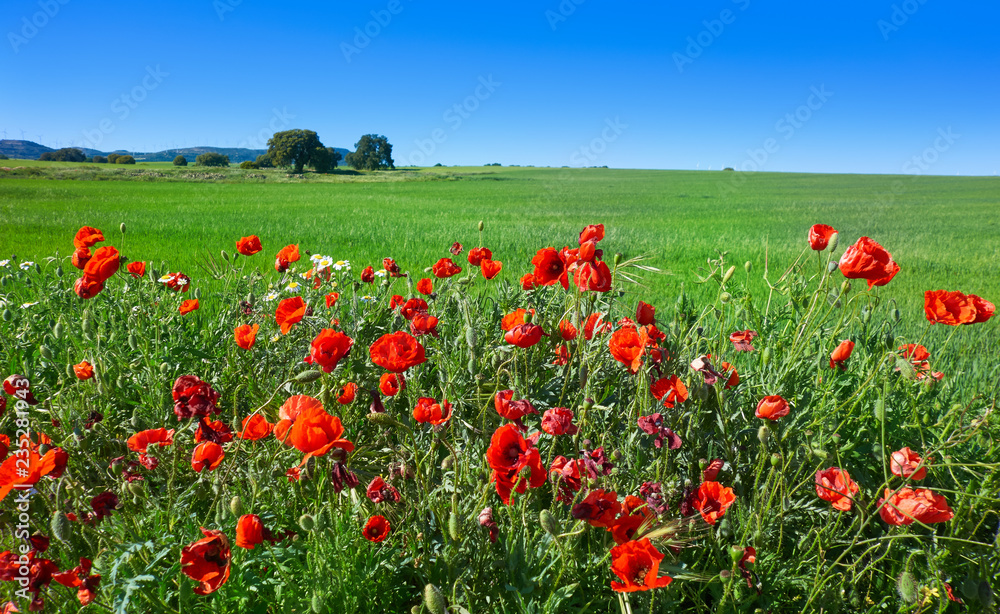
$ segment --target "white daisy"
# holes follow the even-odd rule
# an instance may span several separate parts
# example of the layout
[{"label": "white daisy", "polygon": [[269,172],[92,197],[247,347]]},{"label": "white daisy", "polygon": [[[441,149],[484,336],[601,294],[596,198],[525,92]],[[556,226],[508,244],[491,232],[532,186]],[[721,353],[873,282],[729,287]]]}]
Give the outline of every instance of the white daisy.
[{"label": "white daisy", "polygon": [[376,298],[369,295],[363,295],[360,300],[364,302],[373,302],[377,299],[374,299]]},{"label": "white daisy", "polygon": [[272,291],[267,294],[264,298],[268,301],[272,301],[278,298],[278,293],[272,290]]},{"label": "white daisy", "polygon": [[32,261],[24,261],[20,263],[20,268],[23,270],[27,270],[32,267],[36,264]]},{"label": "white daisy", "polygon": [[0,260],[0,267],[4,267],[5,268],[9,267],[10,260],[8,259],[3,259],[5,260]]},{"label": "white daisy", "polygon": [[22,309],[26,309],[38,304],[37,300],[36,302],[27,302],[22,304],[21,307]]},{"label": "white daisy", "polygon": [[330,268],[333,264],[332,258],[328,256],[324,256],[318,261],[317,266],[318,269],[321,270]]},{"label": "white daisy", "polygon": [[168,273],[160,277],[158,281],[161,283],[168,283],[173,279],[173,275]]},{"label": "white daisy", "polygon": [[286,291],[291,292],[297,292],[301,289],[301,285],[297,282],[292,281],[294,282],[290,282],[286,288]]},{"label": "white daisy", "polygon": [[383,277],[383,279],[386,275],[386,272],[383,268],[382,270],[376,271],[374,274],[379,277]]}]

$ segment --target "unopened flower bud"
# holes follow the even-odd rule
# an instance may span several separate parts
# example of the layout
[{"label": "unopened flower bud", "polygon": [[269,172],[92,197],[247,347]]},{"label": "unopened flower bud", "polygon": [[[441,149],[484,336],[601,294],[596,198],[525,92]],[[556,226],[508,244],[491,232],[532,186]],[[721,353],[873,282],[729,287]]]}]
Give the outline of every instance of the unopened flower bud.
[{"label": "unopened flower bud", "polygon": [[720,295],[720,302],[724,304],[728,304],[731,300],[732,298],[731,294],[727,292],[722,292]]},{"label": "unopened flower bud", "polygon": [[302,530],[307,531],[312,531],[315,525],[314,519],[311,515],[307,514],[303,514],[299,519],[298,523]]},{"label": "unopened flower bud", "polygon": [[561,531],[557,519],[552,515],[550,511],[543,508],[539,514],[539,520],[540,524],[545,531],[554,537],[558,536]]},{"label": "unopened flower bud", "polygon": [[484,228],[484,223],[481,219],[478,224],[478,228],[479,232],[483,232]]},{"label": "unopened flower bud", "polygon": [[297,374],[294,378],[296,382],[301,383],[307,383],[312,382],[318,379],[322,376],[321,372],[317,370],[308,370]]},{"label": "unopened flower bud", "polygon": [[625,256],[621,252],[616,252],[614,256],[614,263],[616,266],[620,264]]},{"label": "unopened flower bud", "polygon": [[221,250],[221,256],[224,260],[228,262],[229,260],[229,254],[228,254],[225,249]]},{"label": "unopened flower bud", "polygon": [[751,261],[746,261],[744,266],[745,270],[748,274],[752,271],[753,266]]},{"label": "unopened flower bud", "polygon": [[763,444],[767,443],[771,435],[770,430],[767,425],[762,425],[758,430],[758,437],[759,441]]},{"label": "unopened flower bud", "polygon": [[724,275],[722,280],[723,284],[727,283],[732,277],[735,272],[736,267],[734,265],[729,267],[729,268]]},{"label": "unopened flower bud", "polygon": [[849,293],[851,289],[851,285],[849,280],[845,279],[842,283],[841,288],[841,295],[845,295]]},{"label": "unopened flower bud", "polygon": [[239,496],[235,496],[230,500],[229,508],[233,516],[241,516],[243,509],[242,502]]},{"label": "unopened flower bud", "polygon": [[839,233],[834,232],[830,238],[828,242],[828,246],[831,252],[836,250],[839,242]]},{"label": "unopened flower bud", "polygon": [[124,222],[123,221],[120,225],[120,231],[123,236],[126,232],[126,226]]},{"label": "unopened flower bud", "polygon": [[447,608],[447,603],[445,597],[435,585],[431,584],[427,584],[424,590],[424,605],[431,614],[446,614]]}]

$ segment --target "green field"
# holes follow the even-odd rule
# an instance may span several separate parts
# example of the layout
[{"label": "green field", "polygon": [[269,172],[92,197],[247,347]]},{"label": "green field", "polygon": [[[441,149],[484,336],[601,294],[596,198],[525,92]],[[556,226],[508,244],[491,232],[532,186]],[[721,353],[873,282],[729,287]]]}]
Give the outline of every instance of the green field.
[{"label": "green field", "polygon": [[[500,276],[514,282],[530,268],[529,261],[538,245],[565,244],[564,237],[589,223],[605,223],[611,243],[628,256],[643,255],[670,275],[646,277],[653,293],[668,300],[683,288],[697,296],[697,270],[721,252],[737,266],[751,260],[758,274],[768,262],[775,280],[803,251],[809,226],[826,222],[840,231],[841,249],[861,236],[871,236],[893,254],[903,270],[881,294],[897,301],[908,320],[920,319],[923,290],[942,288],[1000,299],[1000,226],[997,214],[1000,179],[991,177],[933,177],[704,172],[636,170],[469,167],[428,169],[368,174],[312,175],[290,180],[282,170],[246,171],[235,169],[176,169],[166,162],[124,166],[10,161],[5,166],[41,167],[42,175],[25,178],[0,173],[0,212],[5,230],[0,235],[0,254],[33,260],[72,253],[72,235],[82,224],[102,228],[116,245],[118,224],[127,224],[126,256],[132,259],[166,263],[197,278],[199,264],[224,249],[232,252],[237,238],[255,233],[262,238],[265,253],[254,264],[270,267],[270,256],[287,243],[362,265],[379,263],[384,256],[393,256],[405,270],[420,270],[438,260],[455,240],[469,246],[478,244],[477,222],[485,221],[483,241],[506,266]],[[87,180],[114,173],[154,171],[167,177],[119,177],[126,180]],[[214,174],[211,181],[176,181],[178,172]],[[765,288],[758,275],[751,276],[751,287]],[[57,173],[80,180],[51,181]]]}]

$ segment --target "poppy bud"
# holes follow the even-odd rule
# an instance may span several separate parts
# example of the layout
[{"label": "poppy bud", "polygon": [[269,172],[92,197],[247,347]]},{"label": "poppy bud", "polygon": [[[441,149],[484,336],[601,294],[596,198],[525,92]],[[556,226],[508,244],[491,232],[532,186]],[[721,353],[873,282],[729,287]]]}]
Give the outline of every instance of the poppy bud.
[{"label": "poppy bud", "polygon": [[70,522],[67,516],[59,510],[53,513],[50,523],[51,532],[56,538],[63,542],[68,541],[70,530]]},{"label": "poppy bud", "polygon": [[466,331],[466,340],[467,344],[470,349],[474,349],[477,341],[477,337],[475,329],[470,327]]},{"label": "poppy bud", "polygon": [[130,348],[134,351],[138,351],[138,340],[136,336],[131,332],[128,336],[128,344]]},{"label": "poppy bud", "polygon": [[315,614],[325,614],[329,611],[324,603],[321,596],[317,594],[314,594],[311,600],[311,605],[310,603],[311,611]]},{"label": "poppy bud", "polygon": [[196,300],[201,298],[201,292],[200,288],[195,288],[193,295]]},{"label": "poppy bud", "polygon": [[[424,605],[431,614],[446,614],[447,610],[447,603],[445,597],[437,587],[432,584],[427,584],[424,590]],[[479,226],[482,227],[482,221]]]},{"label": "poppy bud", "polygon": [[170,366],[167,362],[163,362],[160,366],[160,371],[161,375],[167,375],[170,371]]},{"label": "poppy bud", "polygon": [[144,494],[143,481],[134,481],[127,484],[127,488],[130,494],[131,494],[135,497],[139,497]]},{"label": "poppy bud", "polygon": [[295,381],[299,383],[307,383],[315,381],[321,377],[322,373],[317,370],[309,370],[300,373],[295,376]]},{"label": "poppy bud", "polygon": [[730,293],[726,292],[722,292],[720,295],[720,302],[724,304],[728,304],[731,300],[732,297]]},{"label": "poppy bud", "polygon": [[782,458],[781,454],[773,453],[770,458],[771,466],[775,468],[780,468],[782,462]]},{"label": "poppy bud", "polygon": [[583,403],[582,406],[584,410],[589,410],[593,408],[594,406],[594,400],[591,398],[586,398]]},{"label": "poppy bud", "polygon": [[845,279],[842,283],[841,288],[841,295],[845,295],[849,293],[851,289],[851,285],[849,281]]},{"label": "poppy bud", "polygon": [[52,360],[52,354],[51,350],[48,346],[43,344],[39,349],[40,355],[44,358],[48,360]]},{"label": "poppy bud", "polygon": [[831,252],[835,251],[838,245],[839,241],[839,233],[834,232],[830,237],[828,245]]},{"label": "poppy bud", "polygon": [[735,272],[736,267],[732,264],[723,277],[722,283],[724,284],[728,282],[732,277]]},{"label": "poppy bud", "polygon": [[745,270],[748,274],[752,271],[752,262],[750,261],[746,261],[744,266]]},{"label": "poppy bud", "polygon": [[901,314],[899,309],[894,308],[891,312],[892,318],[893,316],[894,321],[899,322],[901,318]]},{"label": "poppy bud", "polygon": [[762,425],[758,430],[758,438],[761,444],[766,444],[770,437],[770,431],[767,425]]},{"label": "poppy bud", "polygon": [[622,253],[619,252],[614,254],[614,263],[616,266],[620,264],[624,257]]},{"label": "poppy bud", "polygon": [[[587,366],[582,364],[579,370],[579,384],[581,388],[585,388],[588,377],[588,371]],[[586,400],[583,407],[586,409],[590,409],[586,407]]]},{"label": "poppy bud", "polygon": [[224,260],[228,262],[229,260],[229,255],[224,249],[222,250],[221,251],[221,256]]},{"label": "poppy bud", "polygon": [[909,571],[905,571],[896,579],[897,590],[902,600],[908,604],[912,604],[916,602],[918,598],[918,585],[914,576]]},{"label": "poppy bud", "polygon": [[454,541],[461,541],[461,523],[458,515],[450,512],[448,520],[448,526],[449,534]]},{"label": "poppy bud", "polygon": [[455,458],[453,455],[449,454],[442,460],[441,465],[441,469],[445,471],[451,470],[453,467],[455,462]]},{"label": "poppy bud", "polygon": [[231,500],[229,506],[230,511],[233,515],[237,517],[242,515],[243,508],[241,500],[239,496],[234,496]]},{"label": "poppy bud", "polygon": [[554,538],[558,536],[561,531],[557,520],[548,509],[542,509],[539,515],[539,522],[543,529]]},{"label": "poppy bud", "polygon": [[45,454],[52,449],[52,446],[51,446],[47,444],[41,444],[38,448],[38,452],[41,456]]},{"label": "poppy bud", "polygon": [[386,413],[371,413],[366,416],[369,421],[375,424],[386,427],[409,429],[407,427]]},{"label": "poppy bud", "polygon": [[731,545],[730,552],[731,558],[734,563],[738,563],[742,558],[745,550],[743,547],[736,545]]},{"label": "poppy bud", "polygon": [[[215,520],[216,524],[221,525],[225,523],[226,519],[225,509],[221,506],[216,510]],[[139,504],[138,498],[134,498],[133,503]]]},{"label": "poppy bud", "polygon": [[36,263],[34,268],[35,268],[36,273],[40,274],[42,273],[42,269],[40,264]]},{"label": "poppy bud", "polygon": [[769,347],[765,347],[762,351],[761,356],[761,361],[763,366],[767,366],[770,360],[771,355],[771,351]]},{"label": "poppy bud", "polygon": [[93,331],[93,326],[91,318],[85,316],[82,320],[81,325],[82,330],[85,334],[90,335]]},{"label": "poppy bud", "polygon": [[124,222],[123,221],[120,225],[120,231],[123,236],[126,232],[126,226]]},{"label": "poppy bud", "polygon": [[4,321],[9,322],[12,320],[12,315],[13,315],[10,309],[9,308],[5,308],[2,313],[2,317]]},{"label": "poppy bud", "polygon": [[55,273],[57,277],[61,278],[63,275],[63,270],[61,266],[57,266],[56,270],[55,268]]},{"label": "poppy bud", "polygon": [[484,223],[481,219],[478,224],[478,228],[479,232],[483,232],[484,228]]},{"label": "poppy bud", "polygon": [[303,514],[299,519],[298,523],[303,531],[312,531],[315,526],[314,518],[308,514]]}]

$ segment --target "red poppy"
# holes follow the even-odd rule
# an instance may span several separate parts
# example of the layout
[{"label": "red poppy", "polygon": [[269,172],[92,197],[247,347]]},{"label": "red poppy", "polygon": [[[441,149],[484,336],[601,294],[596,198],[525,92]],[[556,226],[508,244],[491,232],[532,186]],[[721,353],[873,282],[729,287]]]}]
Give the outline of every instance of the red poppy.
[{"label": "red poppy", "polygon": [[[47,475],[57,479],[65,469],[69,454],[61,448],[52,448],[43,455],[39,454],[35,445],[29,451],[27,458],[20,454],[13,455],[6,459],[0,466],[0,500],[4,499],[14,486],[25,484],[35,484]],[[25,471],[25,462],[27,462],[27,471]]]},{"label": "red poppy", "polygon": [[678,403],[688,400],[688,391],[683,381],[677,375],[673,375],[668,378],[662,378],[651,384],[650,389],[651,394],[667,408],[672,408]]},{"label": "red poppy", "polygon": [[101,231],[95,228],[87,226],[84,226],[79,229],[74,238],[74,248],[89,248],[97,243],[105,241],[105,239]]},{"label": "red poppy", "polygon": [[645,352],[645,345],[638,332],[634,326],[619,329],[612,334],[609,340],[609,351],[614,358],[626,366],[630,373],[636,374],[642,365],[642,358]]},{"label": "red poppy", "polygon": [[172,397],[175,402],[174,411],[179,419],[198,417],[206,417],[213,413],[219,413],[220,411],[216,404],[220,396],[210,385],[194,375],[185,375],[177,378],[172,388]]},{"label": "red poppy", "polygon": [[571,514],[574,519],[587,521],[593,527],[607,528],[612,525],[621,510],[621,505],[617,498],[617,493],[600,489],[593,489],[583,501],[573,506]]},{"label": "red poppy", "polygon": [[344,429],[339,418],[329,415],[318,402],[311,405],[295,419],[288,436],[288,441],[297,449],[305,454],[304,463],[312,456],[322,456],[334,448],[342,449],[348,452],[354,451],[354,443],[342,438]]},{"label": "red poppy", "polygon": [[293,325],[301,321],[305,314],[306,310],[306,304],[300,295],[280,301],[275,313],[276,321],[280,328],[283,334],[287,334]]},{"label": "red poppy", "polygon": [[611,273],[606,263],[602,261],[595,261],[594,263],[586,262],[576,268],[574,275],[574,282],[581,291],[587,291],[606,292],[611,289],[612,278]]},{"label": "red poppy", "polygon": [[105,282],[117,272],[120,266],[120,255],[117,249],[112,246],[105,246],[97,249],[87,263],[83,270],[83,277]]},{"label": "red poppy", "polygon": [[839,267],[844,276],[851,279],[864,279],[868,281],[869,290],[876,285],[880,286],[888,283],[900,271],[899,267],[892,259],[891,255],[878,243],[867,237],[862,237],[854,244],[846,249],[839,262]]},{"label": "red poppy", "polygon": [[387,396],[394,396],[406,387],[405,379],[403,375],[398,373],[385,373],[380,378],[380,382],[379,387],[382,393]]},{"label": "red poppy", "polygon": [[662,448],[665,442],[669,450],[679,449],[683,444],[681,438],[669,428],[664,425],[664,418],[662,414],[658,412],[647,416],[642,416],[637,419],[637,424],[641,430],[648,434],[655,435],[654,446],[658,449]]},{"label": "red poppy", "polygon": [[[89,559],[81,557],[79,565],[71,570],[52,574],[52,579],[60,584],[69,588],[77,588],[77,598],[81,605],[85,606],[91,604],[96,597],[96,591],[100,583],[101,578],[100,574],[90,574],[92,563]],[[9,612],[5,607],[3,613]],[[18,611],[14,607],[11,611]],[[30,610],[36,610],[32,606]]]},{"label": "red poppy", "polygon": [[367,522],[363,530],[363,536],[368,540],[374,543],[382,542],[389,534],[391,530],[391,525],[383,516],[377,515],[371,517]]},{"label": "red poppy", "polygon": [[817,495],[820,499],[831,502],[833,508],[842,511],[850,511],[852,504],[852,499],[859,491],[859,487],[850,477],[847,471],[836,467],[832,467],[828,469],[817,471],[815,477],[815,486]]},{"label": "red poppy", "polygon": [[462,244],[458,242],[454,242],[449,250],[452,254],[456,256],[461,254],[463,250]]},{"label": "red poppy", "polygon": [[554,248],[548,247],[539,250],[531,261],[535,268],[532,274],[532,279],[535,285],[548,286],[553,285],[558,282],[566,289],[568,289],[567,263],[561,253]]},{"label": "red poppy", "polygon": [[826,249],[831,238],[837,231],[829,225],[821,224],[816,224],[811,227],[809,231],[808,238],[811,249],[817,251],[822,251]]},{"label": "red poppy", "polygon": [[84,381],[93,378],[94,374],[94,370],[92,365],[87,361],[85,360],[73,366],[73,370],[78,379]]},{"label": "red poppy", "polygon": [[156,444],[158,447],[162,447],[173,444],[173,436],[175,431],[172,429],[159,428],[141,431],[135,434],[127,440],[127,446],[130,451],[142,453],[147,453],[148,446]]},{"label": "red poppy", "polygon": [[730,334],[730,340],[733,344],[736,351],[754,351],[754,348],[751,344],[753,339],[758,336],[757,332],[750,330],[746,330],[744,331],[737,331]]},{"label": "red poppy", "polygon": [[462,269],[455,264],[450,258],[442,258],[432,266],[432,273],[438,278],[445,278],[453,276],[461,272]]},{"label": "red poppy", "polygon": [[141,278],[145,276],[146,268],[146,263],[143,261],[137,261],[135,262],[130,262],[126,268],[133,278]]},{"label": "red poppy", "polygon": [[717,479],[719,472],[723,469],[725,462],[721,459],[716,458],[709,463],[703,471],[703,481],[714,481]]},{"label": "red poppy", "polygon": [[412,411],[414,420],[420,423],[428,423],[434,425],[439,425],[448,421],[451,416],[452,405],[447,400],[443,400],[440,404],[435,402],[433,398],[421,397]]},{"label": "red poppy", "polygon": [[260,518],[254,514],[247,514],[240,517],[237,523],[236,530],[236,546],[245,549],[254,549],[256,545],[264,542],[264,527]]},{"label": "red poppy", "polygon": [[299,260],[300,256],[297,243],[283,248],[276,254],[275,269],[279,272],[286,272],[290,264]]},{"label": "red poppy", "polygon": [[655,307],[639,300],[636,311],[636,322],[642,326],[653,324],[655,321]]},{"label": "red poppy", "polygon": [[192,299],[183,301],[179,308],[180,315],[185,315],[195,310],[199,309],[199,299]]},{"label": "red poppy", "polygon": [[919,481],[926,477],[929,459],[923,459],[909,448],[905,447],[892,453],[890,460],[890,470],[894,475]]},{"label": "red poppy", "polygon": [[[533,488],[538,488],[546,482],[546,475],[539,452],[533,445],[538,435],[525,439],[516,424],[508,424],[498,428],[493,434],[487,453],[488,465],[494,470],[492,479],[496,484],[497,492],[504,504],[509,504],[512,491],[516,488],[517,492],[523,493],[529,485]],[[524,468],[529,468],[530,476],[518,476]]]},{"label": "red poppy", "polygon": [[201,422],[195,432],[194,437],[194,442],[210,441],[221,444],[229,442],[233,440],[233,434],[231,429],[226,424],[217,420],[208,422],[204,421]]},{"label": "red poppy", "polygon": [[433,293],[433,283],[431,279],[427,278],[423,278],[416,284],[416,288],[418,292],[425,295],[429,295]]},{"label": "red poppy", "polygon": [[347,405],[354,401],[358,387],[357,383],[349,382],[341,388],[337,401],[340,405]]},{"label": "red poppy", "polygon": [[481,263],[481,271],[485,279],[490,280],[497,276],[502,269],[502,262],[493,260],[483,260]]},{"label": "red poppy", "polygon": [[329,373],[336,367],[338,362],[348,353],[353,344],[353,340],[343,333],[330,329],[322,329],[315,339],[311,342],[310,353],[303,361],[321,367],[324,372]]},{"label": "red poppy", "polygon": [[578,332],[575,326],[569,320],[561,320],[559,324],[560,337],[565,341],[571,341],[577,338]]},{"label": "red poppy", "polygon": [[879,508],[878,512],[883,521],[891,525],[909,525],[916,521],[926,524],[945,522],[954,518],[954,513],[943,496],[935,493],[928,489],[919,489],[904,488],[893,494],[890,489],[885,489],[883,498],[878,501]]},{"label": "red poppy", "polygon": [[242,430],[237,434],[241,439],[253,441],[261,440],[271,434],[275,426],[268,422],[264,416],[260,414],[253,414],[243,419],[242,424]]},{"label": "red poppy", "polygon": [[279,421],[274,427],[273,431],[277,439],[283,442],[287,445],[291,445],[288,435],[291,428],[296,421],[302,416],[315,411],[323,411],[322,403],[319,400],[307,395],[293,395],[285,401],[279,411]]},{"label": "red poppy", "polygon": [[640,529],[652,521],[653,515],[645,501],[634,496],[625,496],[625,501],[622,505],[622,514],[607,528],[615,542],[620,545],[633,540]]},{"label": "red poppy", "polygon": [[507,343],[523,348],[527,348],[537,344],[543,335],[548,336],[539,325],[531,323],[526,323],[514,327],[505,334],[504,338]]},{"label": "red poppy", "polygon": [[565,456],[557,456],[553,461],[549,469],[549,477],[551,481],[557,484],[558,492],[556,500],[568,504],[572,503],[576,492],[582,487],[582,477],[587,465],[583,459],[568,460]]},{"label": "red poppy", "polygon": [[340,294],[336,292],[332,292],[325,295],[325,300],[327,308],[332,308],[336,303],[340,297]]},{"label": "red poppy", "polygon": [[992,317],[995,309],[993,304],[974,295],[966,295],[958,291],[950,292],[943,290],[925,292],[925,313],[927,320],[933,324],[940,323],[948,325],[969,324],[986,321]]},{"label": "red poppy", "polygon": [[412,298],[403,303],[400,309],[400,315],[406,320],[410,321],[418,314],[422,313],[426,314],[428,310],[428,305],[426,301],[421,298]]},{"label": "red poppy", "polygon": [[789,414],[790,407],[787,401],[778,395],[766,396],[760,400],[756,408],[755,413],[756,417],[774,421]]},{"label": "red poppy", "polygon": [[410,320],[410,330],[411,334],[417,337],[429,334],[436,338],[439,336],[437,326],[439,321],[437,317],[431,316],[424,313],[418,313]]},{"label": "red poppy", "polygon": [[992,303],[976,295],[971,294],[967,296],[973,301],[974,306],[976,309],[976,319],[971,323],[981,323],[989,320],[995,313],[995,305]]},{"label": "red poppy", "polygon": [[416,338],[405,332],[400,331],[382,336],[372,344],[369,351],[372,362],[381,367],[396,373],[401,373],[409,368],[426,362],[425,349]]},{"label": "red poppy", "polygon": [[196,446],[192,454],[191,463],[192,468],[197,472],[201,472],[205,469],[212,470],[216,469],[221,463],[225,456],[225,453],[221,445],[210,441],[206,441]]},{"label": "red poppy", "polygon": [[496,410],[500,416],[509,420],[520,421],[525,415],[532,414],[538,414],[538,412],[528,400],[524,399],[513,401],[514,390],[504,390],[496,393],[494,400]]},{"label": "red poppy", "polygon": [[830,357],[830,368],[838,368],[843,371],[847,369],[845,363],[850,357],[855,346],[855,342],[848,340],[844,340],[835,348]]},{"label": "red poppy", "polygon": [[468,259],[469,264],[473,266],[480,266],[483,261],[492,259],[492,252],[488,248],[482,247],[477,247],[469,250]]},{"label": "red poppy", "polygon": [[572,423],[574,416],[573,412],[567,408],[559,407],[548,409],[543,415],[541,425],[542,430],[547,433],[554,436],[563,435],[575,435],[578,431],[578,427]]},{"label": "red poppy", "polygon": [[400,501],[401,497],[397,489],[392,485],[387,483],[382,476],[375,476],[366,489],[366,495],[372,502],[377,504],[385,502],[390,503],[396,503]]},{"label": "red poppy", "polygon": [[720,483],[712,481],[704,481],[692,495],[690,503],[693,509],[699,511],[706,523],[713,525],[723,516],[728,508],[735,500],[735,495],[731,487],[723,487]]},{"label": "red poppy", "polygon": [[906,344],[899,347],[898,349],[902,351],[903,358],[908,359],[912,362],[926,361],[930,355],[926,348],[919,344]]},{"label": "red poppy", "polygon": [[520,278],[521,285],[523,290],[528,291],[540,286],[532,273],[527,273]]},{"label": "red poppy", "polygon": [[81,270],[85,269],[87,263],[88,263],[92,256],[91,249],[83,247],[75,250],[71,258],[71,264],[76,268]]},{"label": "red poppy", "polygon": [[601,335],[612,330],[612,323],[603,321],[604,314],[600,313],[592,313],[587,319],[584,326],[584,338],[589,341],[596,335]]},{"label": "red poppy", "polygon": [[367,266],[362,272],[361,277],[361,281],[364,283],[374,283],[374,270],[372,266]]},{"label": "red poppy", "polygon": [[515,326],[526,323],[525,316],[530,313],[533,317],[535,313],[535,309],[529,310],[519,308],[503,317],[501,321],[501,329],[506,332],[512,330]]},{"label": "red poppy", "polygon": [[234,337],[237,345],[244,350],[250,350],[255,344],[257,332],[259,331],[259,324],[255,324],[251,327],[250,325],[243,325],[239,326],[234,329]]},{"label": "red poppy", "polygon": [[223,531],[211,530],[201,528],[204,538],[184,547],[181,554],[181,571],[200,585],[192,590],[199,595],[206,595],[215,591],[228,580],[230,569],[230,560],[231,554],[229,541]]},{"label": "red poppy", "polygon": [[598,242],[604,239],[605,233],[605,229],[603,224],[592,224],[587,226],[580,232],[579,239],[579,244],[583,245],[585,242],[590,241]]},{"label": "red poppy", "polygon": [[74,292],[81,298],[86,300],[92,298],[101,292],[104,288],[104,283],[99,280],[93,279],[86,277],[82,277],[77,279],[74,285]]},{"label": "red poppy", "polygon": [[663,555],[653,545],[648,539],[626,542],[611,549],[611,571],[623,581],[611,583],[611,588],[620,593],[629,593],[637,591],[646,591],[667,586],[673,579],[669,576],[658,577],[660,572],[660,563],[663,559]]},{"label": "red poppy", "polygon": [[251,256],[261,251],[262,249],[261,243],[259,237],[255,235],[252,235],[248,237],[243,237],[236,242],[237,250],[239,253],[245,256]]}]

